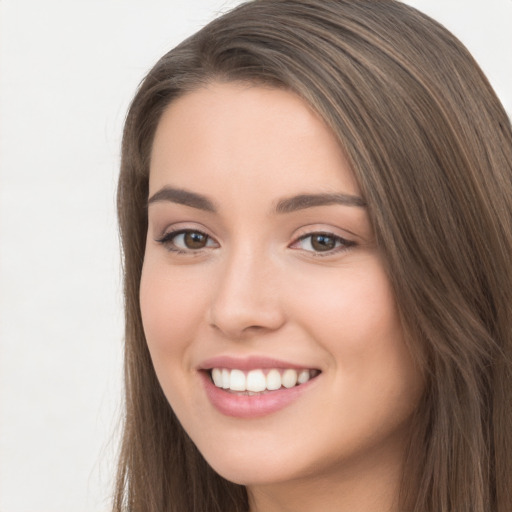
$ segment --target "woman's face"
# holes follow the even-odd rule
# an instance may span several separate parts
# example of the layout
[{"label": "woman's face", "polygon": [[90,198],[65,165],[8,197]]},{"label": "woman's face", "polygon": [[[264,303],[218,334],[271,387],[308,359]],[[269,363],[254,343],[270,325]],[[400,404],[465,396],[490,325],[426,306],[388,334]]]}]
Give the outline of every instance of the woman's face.
[{"label": "woman's face", "polygon": [[312,478],[335,477],[351,468],[389,467],[400,458],[408,425],[422,390],[422,381],[406,347],[393,295],[375,240],[365,204],[344,154],[331,131],[301,99],[289,91],[237,84],[215,83],[179,98],[165,111],[157,130],[152,151],[148,211],[149,223],[140,297],[145,334],[157,376],[168,400],[186,431],[215,471],[231,481],[254,486]]}]

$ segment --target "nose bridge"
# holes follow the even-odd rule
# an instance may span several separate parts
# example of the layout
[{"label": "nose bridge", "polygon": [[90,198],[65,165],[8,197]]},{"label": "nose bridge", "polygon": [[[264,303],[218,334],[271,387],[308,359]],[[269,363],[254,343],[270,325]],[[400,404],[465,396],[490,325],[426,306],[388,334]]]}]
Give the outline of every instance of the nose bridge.
[{"label": "nose bridge", "polygon": [[250,331],[274,330],[280,327],[284,320],[283,314],[279,301],[277,269],[269,255],[262,251],[257,251],[246,244],[235,248],[226,255],[218,276],[218,285],[211,302],[210,320],[212,325],[223,332],[228,337],[238,338]]}]

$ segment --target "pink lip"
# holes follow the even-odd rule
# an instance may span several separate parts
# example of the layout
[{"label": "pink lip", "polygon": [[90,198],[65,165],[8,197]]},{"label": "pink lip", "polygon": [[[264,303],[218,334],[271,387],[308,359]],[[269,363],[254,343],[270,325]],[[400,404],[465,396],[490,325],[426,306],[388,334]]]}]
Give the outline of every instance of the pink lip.
[{"label": "pink lip", "polygon": [[244,371],[248,371],[256,369],[269,369],[273,368],[280,369],[287,369],[287,368],[299,370],[304,369],[312,369],[312,368],[266,357],[254,356],[240,358],[229,356],[217,356],[204,361],[197,367],[201,370],[207,370],[215,368],[239,369]]},{"label": "pink lip", "polygon": [[208,370],[215,368],[239,369],[245,371],[256,369],[281,368],[291,368],[299,370],[307,367],[262,357],[253,357],[241,359],[225,356],[221,356],[204,361],[199,368],[199,372],[207,396],[213,406],[221,413],[227,416],[246,419],[257,418],[274,413],[288,406],[298,399],[316,383],[318,376],[303,384],[288,389],[284,388],[250,396],[249,395],[235,394],[215,386],[212,381]]}]

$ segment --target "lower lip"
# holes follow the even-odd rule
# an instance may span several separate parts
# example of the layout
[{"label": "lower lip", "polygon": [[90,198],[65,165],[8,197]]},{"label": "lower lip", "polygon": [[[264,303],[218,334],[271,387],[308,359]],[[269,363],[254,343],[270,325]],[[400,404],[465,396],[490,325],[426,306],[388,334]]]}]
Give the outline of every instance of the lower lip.
[{"label": "lower lip", "polygon": [[286,407],[298,399],[318,378],[318,376],[306,383],[290,388],[282,388],[278,390],[250,396],[231,393],[214,385],[208,372],[200,371],[207,396],[212,404],[218,411],[227,416],[250,419],[265,416],[276,412]]}]

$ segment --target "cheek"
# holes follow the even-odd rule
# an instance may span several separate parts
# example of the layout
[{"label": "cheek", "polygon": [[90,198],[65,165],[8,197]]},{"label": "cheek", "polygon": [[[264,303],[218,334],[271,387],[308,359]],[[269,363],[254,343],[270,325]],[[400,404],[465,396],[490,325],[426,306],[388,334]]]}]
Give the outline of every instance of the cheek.
[{"label": "cheek", "polygon": [[[302,289],[307,289],[309,294],[295,294],[296,305],[301,314],[296,316],[301,319],[303,327],[330,356],[332,366],[338,370],[332,373],[335,387],[348,393],[340,392],[344,403],[350,402],[354,409],[364,414],[371,410],[376,411],[402,404],[408,409],[417,399],[423,384],[405,341],[395,302],[389,281],[379,261],[370,257],[362,267],[364,272],[348,268],[321,279],[319,275],[310,281],[301,283]],[[382,415],[388,414],[383,410]]]},{"label": "cheek", "polygon": [[178,273],[172,273],[168,265],[155,262],[148,258],[144,264],[140,287],[140,304],[143,326],[147,344],[157,378],[166,397],[175,412],[181,417],[186,417],[186,413],[195,399],[188,378],[193,374],[190,351],[204,315],[204,304],[202,300],[206,293],[193,292],[194,287],[187,279],[185,283]]},{"label": "cheek", "polygon": [[290,294],[301,313],[297,317],[303,319],[305,328],[309,330],[319,342],[328,346],[329,352],[347,356],[362,356],[389,342],[401,344],[402,332],[392,292],[387,277],[378,261],[374,262],[375,258],[368,258],[364,265],[360,265],[365,271],[353,268],[331,269],[323,275],[303,275],[300,288],[309,292],[298,294],[290,289]]},{"label": "cheek", "polygon": [[175,275],[164,266],[156,264],[150,260],[144,263],[140,287],[140,306],[145,335],[152,357],[170,355],[175,354],[188,346],[196,329],[204,316],[204,298],[208,294],[194,291],[193,281],[185,280],[179,274]]}]

